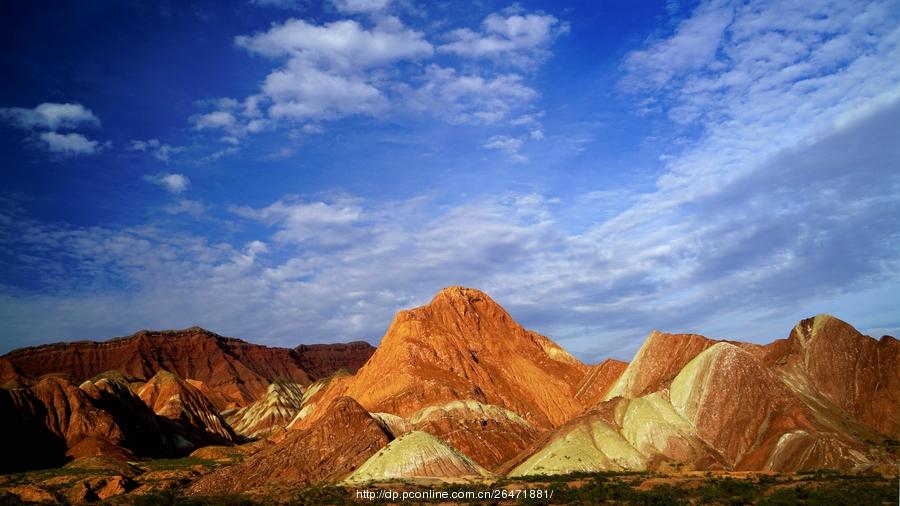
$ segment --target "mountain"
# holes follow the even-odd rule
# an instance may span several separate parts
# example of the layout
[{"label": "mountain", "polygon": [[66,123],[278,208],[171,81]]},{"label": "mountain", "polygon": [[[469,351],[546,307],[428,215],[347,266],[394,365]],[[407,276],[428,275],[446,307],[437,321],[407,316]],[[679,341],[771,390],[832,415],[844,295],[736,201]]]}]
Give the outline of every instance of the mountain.
[{"label": "mountain", "polygon": [[130,460],[136,457],[171,457],[185,454],[191,446],[184,437],[181,428],[158,416],[126,386],[115,381],[104,378],[95,382],[87,381],[78,388],[64,378],[47,376],[28,388],[0,389],[0,432],[3,440],[4,458],[0,459],[0,472],[40,468],[57,467],[74,458],[104,455]]},{"label": "mountain", "polygon": [[535,441],[543,431],[516,413],[495,405],[485,405],[473,400],[451,402],[443,405],[426,407],[410,416],[408,423],[414,430],[427,432],[442,439],[487,469],[493,469],[517,455]]},{"label": "mountain", "polygon": [[786,340],[777,341],[764,348],[763,360],[770,365],[789,387],[799,394],[842,410],[872,428],[900,440],[900,341],[890,336],[883,336],[879,341],[863,335],[850,325],[830,315],[820,315],[798,322]]},{"label": "mountain", "polygon": [[238,437],[233,430],[220,415],[217,409],[201,391],[175,374],[162,369],[146,383],[138,388],[137,393],[141,400],[158,415],[178,423],[189,441],[197,447],[218,444],[232,444],[238,441]]},{"label": "mountain", "polygon": [[215,395],[211,395],[219,410],[245,406],[264,394],[273,380],[282,379],[301,384],[308,384],[339,369],[354,372],[375,350],[370,345],[360,342],[347,344],[303,346],[293,349],[268,347],[222,336],[198,327],[172,331],[141,331],[133,335],[102,342],[89,341],[51,344],[13,351],[0,358],[0,371],[4,383],[22,377],[35,379],[50,373],[67,375],[77,383],[108,371],[117,371],[131,381],[147,381],[160,370],[171,371],[182,378],[200,381]]},{"label": "mountain", "polygon": [[341,396],[329,404],[320,419],[305,430],[291,431],[284,440],[277,444],[266,447],[240,463],[230,467],[223,468],[203,477],[190,487],[189,492],[198,495],[242,492],[273,484],[286,483],[297,485],[313,485],[317,483],[339,481],[345,478],[378,451],[389,443],[393,437],[384,427],[353,399]]},{"label": "mountain", "polygon": [[628,366],[628,363],[612,359],[607,359],[600,363],[589,367],[588,371],[577,388],[575,393],[575,397],[586,409],[594,406],[601,401],[622,375]]},{"label": "mountain", "polygon": [[369,411],[390,413],[406,417],[427,406],[437,406],[460,400],[473,400],[485,405],[494,405],[513,411],[537,427],[550,428],[563,423],[584,409],[575,398],[575,391],[589,369],[546,337],[523,328],[501,307],[483,292],[468,288],[450,287],[440,291],[428,305],[398,313],[375,353],[356,375],[347,381],[335,384],[343,389],[332,388],[331,396],[345,395],[354,398]]},{"label": "mountain", "polygon": [[237,433],[250,438],[257,438],[264,437],[277,429],[286,427],[302,409],[305,389],[301,384],[280,381],[276,381],[270,385],[264,395],[249,405],[228,416],[227,420]]},{"label": "mountain", "polygon": [[490,476],[488,472],[469,458],[433,435],[420,431],[412,431],[392,441],[370,458],[344,481],[352,484],[403,478],[478,478]]},{"label": "mountain", "polygon": [[580,471],[665,469],[669,468],[792,471],[818,469],[865,470],[892,459],[885,444],[899,412],[896,404],[900,396],[896,374],[896,339],[885,337],[878,341],[863,335],[834,317],[822,316],[800,322],[788,338],[765,346],[713,340],[698,335],[652,332],[632,361],[598,405],[542,437],[527,450],[502,466],[501,471],[514,475],[563,473]]}]

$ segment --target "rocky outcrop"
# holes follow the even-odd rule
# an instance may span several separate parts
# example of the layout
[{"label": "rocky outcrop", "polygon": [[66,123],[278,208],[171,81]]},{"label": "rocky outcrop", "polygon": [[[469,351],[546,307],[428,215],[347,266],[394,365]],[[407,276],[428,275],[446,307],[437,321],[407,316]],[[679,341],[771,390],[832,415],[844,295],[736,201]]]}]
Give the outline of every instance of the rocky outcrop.
[{"label": "rocky outcrop", "polygon": [[488,472],[469,458],[438,438],[426,432],[413,431],[393,441],[370,458],[346,479],[346,483],[362,483],[404,478],[480,478],[490,476]]},{"label": "rocky outcrop", "polygon": [[63,378],[47,377],[31,387],[12,390],[0,390],[0,422],[4,451],[0,463],[0,472],[60,466],[70,459],[103,455],[132,460],[136,457],[169,457],[183,454],[182,445],[184,440],[179,428],[157,416],[126,386],[111,380],[103,379],[76,387]]},{"label": "rocky outcrop", "polygon": [[344,370],[352,374],[357,372],[374,353],[375,347],[364,341],[357,341],[346,343],[301,345],[295,348],[298,358],[299,365],[314,379],[324,378],[340,370]]},{"label": "rocky outcrop", "polygon": [[161,370],[137,390],[137,395],[155,414],[173,421],[179,424],[185,437],[196,447],[214,444],[235,443],[239,439],[232,429],[220,415],[216,407],[196,388],[173,373]]},{"label": "rocky outcrop", "polygon": [[190,487],[189,492],[198,495],[209,495],[235,493],[283,483],[299,486],[342,480],[392,440],[391,434],[361,406],[351,398],[341,397],[333,401],[324,411],[324,415],[308,428],[304,430],[291,431],[281,443],[265,447],[239,464],[218,470],[202,478]]},{"label": "rocky outcrop", "polygon": [[238,434],[250,438],[259,438],[264,437],[276,430],[286,427],[302,409],[304,397],[304,387],[299,384],[281,381],[277,381],[269,386],[265,395],[244,408],[227,417],[227,421]]},{"label": "rocky outcrop", "polygon": [[802,395],[811,397],[840,409],[873,429],[896,439],[900,438],[900,341],[890,336],[885,336],[878,340],[863,335],[850,325],[830,315],[820,315],[798,322],[787,339],[767,345],[764,359],[791,388]]},{"label": "rocky outcrop", "polygon": [[581,404],[584,408],[590,408],[601,402],[609,391],[610,391],[627,368],[628,363],[612,359],[607,359],[600,363],[590,367],[588,371],[577,388],[575,393],[575,397]]},{"label": "rocky outcrop", "polygon": [[428,305],[398,313],[375,353],[353,378],[343,384],[343,392],[332,389],[331,396],[346,395],[355,398],[370,411],[390,413],[406,417],[427,406],[440,405],[459,400],[472,399],[484,404],[500,406],[515,412],[538,427],[547,428],[558,425],[581,412],[582,407],[575,398],[575,390],[587,372],[587,367],[544,336],[524,329],[497,303],[481,291],[460,287],[451,287],[440,291]]},{"label": "rocky outcrop", "polygon": [[[502,467],[512,475],[555,474],[577,471],[636,470],[668,468],[785,471],[820,469],[860,470],[869,468],[887,457],[883,452],[863,442],[854,428],[834,421],[830,413],[817,411],[798,395],[756,354],[728,342],[714,342],[709,348],[699,339],[691,338],[687,349],[705,348],[681,367],[675,377],[670,377],[669,365],[653,360],[655,375],[634,371],[631,378],[620,384],[626,393],[641,392],[652,384],[658,390],[638,397],[615,397],[547,435],[530,449]],[[673,361],[680,362],[684,354],[674,353]],[[641,349],[652,349],[652,344]]]},{"label": "rocky outcrop", "polygon": [[639,397],[658,390],[663,387],[675,377],[687,363],[701,352],[717,342],[696,334],[669,334],[653,330],[647,338],[632,361],[611,388],[606,393],[602,399],[608,400],[618,396],[629,398]]},{"label": "rocky outcrop", "polygon": [[224,337],[198,327],[173,331],[142,331],[130,336],[102,342],[60,343],[16,350],[0,358],[0,371],[4,378],[18,374],[30,378],[36,378],[49,373],[66,374],[72,381],[81,382],[106,371],[118,371],[130,381],[148,381],[158,370],[168,370],[184,378],[200,381],[221,397],[210,396],[220,410],[247,405],[265,393],[268,386],[277,378],[306,385],[339,369],[353,371],[372,353],[373,348],[365,343],[302,346],[297,349],[275,348],[252,344],[238,339]]},{"label": "rocky outcrop", "polygon": [[426,432],[440,438],[487,469],[494,469],[520,453],[538,439],[542,431],[516,413],[498,406],[482,404],[474,400],[452,401],[443,405],[426,407],[410,417],[409,423],[415,430]]}]

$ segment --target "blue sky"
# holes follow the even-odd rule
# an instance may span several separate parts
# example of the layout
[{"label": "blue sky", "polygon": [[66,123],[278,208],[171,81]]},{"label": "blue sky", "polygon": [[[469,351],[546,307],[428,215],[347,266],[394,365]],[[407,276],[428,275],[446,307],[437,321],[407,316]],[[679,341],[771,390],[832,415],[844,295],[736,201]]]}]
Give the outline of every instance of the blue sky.
[{"label": "blue sky", "polygon": [[146,328],[203,327],[270,346],[380,338],[396,310],[425,303],[443,286],[461,284],[487,291],[522,323],[555,339],[582,359],[630,358],[650,329],[765,342],[785,336],[796,321],[819,312],[833,313],[875,337],[900,330],[900,1],[506,2],[441,3],[406,0],[259,0],[248,2],[4,2],[0,8],[3,78],[0,86],[0,351],[52,341],[108,338]]}]

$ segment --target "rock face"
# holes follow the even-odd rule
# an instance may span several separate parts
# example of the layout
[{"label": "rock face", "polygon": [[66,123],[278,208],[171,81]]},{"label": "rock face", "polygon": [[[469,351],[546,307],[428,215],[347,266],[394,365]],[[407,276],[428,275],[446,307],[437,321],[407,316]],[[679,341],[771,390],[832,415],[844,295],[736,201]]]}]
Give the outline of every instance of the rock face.
[{"label": "rock face", "polygon": [[359,467],[380,449],[389,443],[392,437],[387,430],[353,399],[342,397],[333,401],[324,411],[324,415],[308,428],[304,430],[291,431],[284,440],[277,444],[266,447],[239,464],[216,471],[202,478],[190,487],[189,493],[204,495],[241,492],[275,484],[288,482],[295,486],[342,480]]},{"label": "rock face", "polygon": [[415,430],[429,433],[442,439],[487,469],[494,469],[520,453],[538,439],[542,431],[516,413],[501,407],[492,405],[485,405],[473,400],[451,402],[443,405],[426,407],[410,417],[409,423]]},{"label": "rock face", "polygon": [[245,437],[254,438],[264,437],[277,429],[286,427],[302,409],[305,389],[299,384],[281,381],[277,381],[268,387],[266,394],[249,405],[241,409],[228,417],[227,421],[236,432]]},{"label": "rock face", "polygon": [[715,341],[693,334],[669,334],[653,330],[638,351],[634,359],[627,367],[612,387],[608,390],[603,399],[608,400],[618,396],[627,397],[638,397],[657,390],[673,379],[689,361],[701,352],[713,345]]},{"label": "rock face", "polygon": [[488,472],[469,458],[433,435],[420,431],[413,431],[393,441],[370,458],[346,479],[346,483],[361,483],[402,478],[477,478],[489,476]]},{"label": "rock face", "polygon": [[801,321],[795,326],[787,340],[777,341],[766,347],[765,360],[790,387],[802,395],[813,397],[839,408],[870,427],[896,439],[900,438],[900,340],[885,335],[879,341],[863,335],[847,323],[827,314]]},{"label": "rock face", "polygon": [[576,399],[586,408],[591,408],[604,399],[607,393],[610,391],[627,368],[628,363],[612,359],[607,359],[600,363],[590,367],[588,372],[582,380],[577,389],[575,395]]},{"label": "rock face", "polygon": [[308,373],[312,378],[317,379],[323,378],[343,369],[352,374],[365,364],[375,351],[374,347],[368,343],[361,341],[347,343],[300,345],[295,348],[297,353],[299,366]]},{"label": "rock face", "polygon": [[588,368],[544,336],[526,330],[514,321],[508,313],[483,292],[467,288],[451,287],[440,291],[429,304],[412,310],[399,312],[375,353],[350,381],[344,383],[347,390],[330,395],[347,395],[357,400],[370,411],[390,413],[406,417],[425,407],[470,399],[486,405],[495,405],[514,411],[537,427],[548,428],[561,424],[583,410],[574,395]]},{"label": "rock face", "polygon": [[[16,350],[0,358],[0,371],[7,380],[17,374],[32,379],[50,373],[66,374],[77,383],[107,371],[117,371],[132,381],[147,381],[159,370],[172,371],[181,377],[201,381],[211,390],[220,394],[224,402],[237,406],[245,406],[265,393],[269,384],[279,378],[302,384],[307,384],[338,369],[346,369],[353,372],[375,349],[364,343],[352,343],[348,345],[319,345],[295,349],[275,348],[251,344],[238,339],[224,337],[197,327],[175,331],[141,331],[131,336],[102,342],[61,343]],[[231,406],[216,405],[221,411]]]},{"label": "rock face", "polygon": [[188,440],[196,447],[214,444],[228,444],[238,442],[238,437],[218,412],[217,408],[197,388],[170,372],[161,370],[146,383],[139,388],[137,393],[143,402],[152,409],[155,414],[178,423]]},{"label": "rock face", "polygon": [[[704,469],[796,471],[825,468],[858,471],[892,459],[875,443],[882,437],[859,422],[890,429],[898,398],[888,390],[896,381],[886,362],[879,360],[879,352],[891,360],[892,337],[877,341],[858,334],[853,328],[829,316],[800,322],[789,339],[762,346],[709,340],[700,336],[653,333],[605,398],[609,399],[550,433],[500,469],[514,475],[565,473],[575,471],[657,469],[671,466]],[[868,417],[873,404],[882,412],[881,422]]]},{"label": "rock face", "polygon": [[0,431],[3,435],[4,458],[0,459],[0,472],[60,466],[69,459],[105,455],[128,459],[138,456],[149,457],[168,457],[180,454],[179,444],[183,439],[177,427],[158,417],[126,386],[107,379],[86,383],[78,388],[62,378],[47,377],[31,387],[12,390],[0,390]]}]

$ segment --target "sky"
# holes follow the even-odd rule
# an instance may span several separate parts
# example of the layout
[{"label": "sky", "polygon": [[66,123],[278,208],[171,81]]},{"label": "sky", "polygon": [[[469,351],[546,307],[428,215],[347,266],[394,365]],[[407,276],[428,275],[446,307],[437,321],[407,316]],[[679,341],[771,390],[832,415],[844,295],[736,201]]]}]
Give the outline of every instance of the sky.
[{"label": "sky", "polygon": [[651,329],[761,342],[786,337],[799,319],[830,312],[873,337],[900,331],[900,1],[743,1],[423,2],[412,0],[274,0],[138,2],[33,1],[0,3],[0,352],[47,342],[111,338],[144,329],[201,327],[273,347],[364,339],[377,345],[396,311],[427,303],[443,286],[462,285],[485,290],[519,322],[554,339],[582,360],[630,359]]}]

